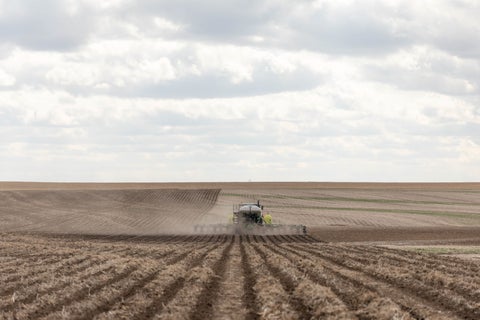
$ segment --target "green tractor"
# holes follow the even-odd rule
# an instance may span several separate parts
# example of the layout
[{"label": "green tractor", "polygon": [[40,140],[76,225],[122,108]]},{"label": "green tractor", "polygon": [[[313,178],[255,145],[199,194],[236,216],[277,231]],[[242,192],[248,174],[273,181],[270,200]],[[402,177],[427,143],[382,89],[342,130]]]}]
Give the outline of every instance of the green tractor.
[{"label": "green tractor", "polygon": [[254,234],[258,235],[279,234],[307,234],[306,225],[289,225],[265,223],[263,215],[263,207],[258,200],[256,203],[242,203],[233,206],[233,212],[229,224],[201,225],[196,225],[194,229],[195,233],[209,234],[213,233],[214,234],[222,233],[231,234]]}]

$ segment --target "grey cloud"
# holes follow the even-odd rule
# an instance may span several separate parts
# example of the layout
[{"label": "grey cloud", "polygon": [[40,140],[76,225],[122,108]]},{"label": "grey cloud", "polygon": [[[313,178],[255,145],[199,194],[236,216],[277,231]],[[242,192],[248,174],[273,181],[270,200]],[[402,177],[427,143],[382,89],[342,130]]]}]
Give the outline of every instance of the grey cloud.
[{"label": "grey cloud", "polygon": [[431,25],[427,27],[427,31],[421,31],[419,35],[420,39],[456,56],[474,59],[479,61],[480,53],[480,25],[478,18],[480,15],[480,4],[476,1],[448,1],[441,16],[434,16],[435,20],[431,21]]},{"label": "grey cloud", "polygon": [[307,137],[325,137],[348,136],[364,137],[369,136],[380,135],[382,132],[381,127],[378,125],[370,123],[368,119],[362,119],[360,123],[355,125],[349,124],[345,121],[340,121],[337,119],[327,119],[327,120],[315,127],[303,129],[299,134],[300,136]]},{"label": "grey cloud", "polygon": [[[436,9],[430,11],[429,3],[407,3],[390,4],[380,1],[354,1],[347,6],[329,3],[323,3],[321,7],[297,16],[287,14],[282,21],[289,21],[283,25],[288,32],[284,46],[292,45],[296,48],[302,48],[334,54],[378,56],[405,47],[418,44],[428,44],[455,55],[477,59],[480,55],[480,25],[477,20],[480,13],[480,7],[476,2],[456,1],[438,1]],[[284,34],[272,35],[272,39],[281,38]]]},{"label": "grey cloud", "polygon": [[268,94],[287,91],[297,91],[308,90],[316,87],[324,82],[323,76],[312,72],[303,68],[288,73],[278,74],[269,70],[256,70],[253,74],[251,80],[238,83],[233,83],[229,75],[219,73],[214,71],[199,75],[188,75],[172,80],[167,80],[156,83],[147,81],[138,84],[134,83],[128,83],[124,86],[116,86],[112,84],[110,88],[96,88],[64,85],[63,87],[73,94],[87,95],[96,94],[104,94],[122,97],[174,98],[176,99],[197,98],[218,98],[251,96]]},{"label": "grey cloud", "polygon": [[[275,145],[279,142],[274,133],[269,131],[264,128],[256,128],[255,125],[261,123],[257,116],[250,119],[216,119],[212,117],[206,117],[192,118],[177,112],[165,111],[161,111],[149,116],[138,120],[135,126],[126,127],[120,124],[116,125],[113,129],[117,136],[127,136],[141,139],[145,144],[165,143],[169,143],[181,145],[186,142],[183,137],[188,137],[189,140],[194,139],[196,143],[215,146],[246,146],[246,145],[267,146]],[[101,135],[101,129],[97,135]],[[139,147],[144,149],[144,146]]]},{"label": "grey cloud", "polygon": [[[194,2],[185,0],[175,1],[174,2],[165,0],[161,1],[147,0],[138,3],[133,13],[130,7],[129,10],[121,13],[122,16],[128,19],[135,18],[136,15],[153,18],[157,16],[165,18],[181,25],[185,26],[185,31],[179,35],[187,38],[192,37],[198,40],[212,40],[228,42],[236,42],[244,37],[260,32],[264,27],[275,15],[276,7],[270,5],[266,2],[250,0],[246,1],[237,0],[229,1],[221,1],[211,0],[199,2]],[[148,19],[144,20],[148,23]]]},{"label": "grey cloud", "polygon": [[[45,60],[40,62],[36,61],[30,61],[27,59],[21,62],[23,64],[15,66],[16,68],[15,72],[11,74],[15,77],[15,82],[12,86],[6,87],[0,87],[0,92],[3,90],[21,90],[26,87],[33,88],[41,88],[48,84],[45,79],[45,75],[51,67],[51,61]],[[7,69],[9,67],[7,63],[6,65]]]},{"label": "grey cloud", "polygon": [[[249,45],[297,50],[305,49],[333,54],[377,56],[412,44],[427,43],[454,54],[476,58],[480,53],[480,27],[476,21],[480,11],[480,6],[462,1],[453,2],[439,1],[439,7],[453,12],[453,17],[433,11],[430,15],[427,5],[411,3],[390,4],[380,1],[354,1],[347,5],[333,2],[316,6],[310,1],[222,1],[208,0],[203,2],[155,0],[138,1],[106,10],[95,10],[77,2],[77,12],[69,14],[72,4],[59,0],[33,1],[20,0],[4,2],[4,12],[0,21],[0,39],[28,48],[40,50],[69,50],[87,42],[90,34],[115,36],[102,29],[98,23],[103,18],[113,18],[122,24],[130,23],[138,27],[140,33],[148,36],[190,41],[209,41],[242,45]],[[156,17],[162,18],[184,27],[178,31],[158,30],[154,23]],[[263,41],[253,42],[251,36],[263,37]]]},{"label": "grey cloud", "polygon": [[392,84],[406,90],[416,90],[433,91],[451,95],[468,95],[480,93],[480,79],[478,75],[480,71],[480,61],[476,61],[471,59],[463,59],[440,52],[432,48],[427,48],[425,52],[419,53],[412,50],[409,54],[415,63],[415,68],[404,68],[391,62],[379,64],[375,62],[366,65],[362,67],[364,76],[368,79]]},{"label": "grey cloud", "polygon": [[[304,124],[313,130],[307,136],[304,130],[288,133],[290,140],[285,144],[280,141],[281,122],[261,120],[255,113],[250,114],[251,118],[224,120],[208,116],[192,118],[177,111],[158,110],[128,118],[101,118],[94,126],[90,126],[90,119],[86,119],[78,127],[87,130],[87,135],[69,136],[62,134],[62,128],[39,125],[8,127],[0,126],[0,148],[5,157],[1,159],[7,177],[44,180],[54,179],[51,172],[61,179],[84,180],[113,179],[141,179],[139,175],[127,176],[123,172],[133,172],[141,167],[150,167],[149,176],[152,180],[165,179],[165,174],[151,169],[160,164],[165,165],[174,180],[189,179],[185,174],[196,168],[206,178],[211,179],[215,176],[207,170],[221,166],[222,173],[217,179],[241,179],[243,174],[252,174],[257,177],[264,174],[267,179],[278,178],[280,173],[274,165],[287,168],[294,168],[296,162],[306,162],[312,165],[304,175],[312,179],[319,179],[313,168],[326,161],[344,161],[360,171],[365,168],[365,162],[377,161],[384,164],[389,163],[400,168],[414,167],[423,162],[438,163],[439,159],[455,158],[457,154],[452,151],[455,141],[446,144],[440,141],[439,137],[474,135],[479,133],[475,124],[451,126],[447,124],[435,127],[421,126],[406,120],[388,120],[377,118],[370,119],[377,131],[370,135],[362,135],[354,131],[364,129],[346,124],[340,119],[328,119],[315,125],[311,122]],[[272,177],[256,168],[250,168],[236,162],[252,159],[252,165],[269,166],[276,176]],[[22,155],[9,155],[5,145],[18,142],[25,144]],[[399,179],[399,171],[389,172],[388,179]],[[284,147],[293,148],[294,152],[281,153],[276,150]],[[69,149],[70,145],[85,145],[87,150]],[[339,172],[332,168],[332,180],[338,180]],[[296,178],[295,172],[291,172],[283,178]],[[370,174],[366,179],[377,179],[382,177]],[[382,132],[383,127],[388,125],[388,135]],[[7,175],[12,169],[17,175]],[[361,179],[354,175],[348,179]],[[236,170],[237,175],[232,175],[231,170]],[[174,129],[164,131],[165,126]]]},{"label": "grey cloud", "polygon": [[0,44],[0,63],[2,59],[7,58],[10,54],[13,48],[14,47],[10,44],[3,42],[1,43]]},{"label": "grey cloud", "polygon": [[468,137],[480,142],[480,124],[470,121],[465,121],[453,123],[453,121],[443,120],[434,112],[429,109],[430,117],[433,123],[428,125],[415,122],[410,120],[402,119],[380,119],[376,118],[371,121],[378,124],[376,135],[381,136],[388,133],[409,141],[406,147],[413,152],[419,153],[427,155],[429,151],[427,145],[410,144],[410,141],[416,141],[422,144],[424,143],[433,146],[439,145],[438,138],[440,137],[447,138],[445,137],[453,138]]},{"label": "grey cloud", "polygon": [[88,153],[102,152],[109,153],[123,152],[127,150],[134,152],[145,152],[158,153],[173,152],[174,148],[181,147],[180,153],[191,150],[200,150],[205,146],[211,146],[211,148],[222,148],[236,146],[270,146],[278,144],[278,137],[264,127],[255,127],[260,123],[258,117],[254,116],[249,122],[242,119],[233,119],[229,120],[215,119],[214,115],[195,118],[189,117],[179,112],[160,110],[156,112],[145,114],[139,113],[134,117],[123,119],[104,118],[98,119],[85,117],[77,126],[57,126],[49,124],[48,120],[37,121],[27,125],[0,125],[0,145],[4,146],[13,143],[27,144],[27,150],[45,150],[54,155],[61,153],[68,149],[69,145],[88,145]]},{"label": "grey cloud", "polygon": [[19,112],[14,108],[8,106],[0,105],[0,126],[14,126],[21,125],[22,123]]},{"label": "grey cloud", "polygon": [[87,9],[82,7],[79,3],[78,12],[72,13],[68,13],[69,5],[66,1],[58,0],[32,1],[26,0],[20,0],[16,1],[8,1],[4,2],[2,7],[3,11],[0,20],[0,41],[10,43],[34,50],[42,50],[61,51],[74,49],[86,41],[90,33],[94,28],[93,14]]},{"label": "grey cloud", "polygon": [[[365,69],[365,75],[368,79],[378,81],[384,83],[390,83],[404,90],[430,91],[437,92],[449,95],[465,95],[472,94],[471,90],[466,85],[465,78],[450,77],[442,73],[424,72],[417,70],[406,70],[395,67],[391,68],[383,66],[380,67],[372,66]],[[476,91],[478,93],[480,89],[477,82]],[[476,79],[472,79],[474,82]]]},{"label": "grey cloud", "polygon": [[252,81],[246,81],[238,83],[232,83],[228,76],[216,74],[207,74],[199,76],[190,75],[174,80],[166,81],[156,84],[150,84],[132,85],[125,88],[115,88],[107,93],[120,96],[132,96],[162,98],[213,98],[232,97],[253,96],[285,91],[296,91],[312,89],[323,82],[321,76],[312,73],[306,70],[298,70],[287,74],[280,75],[267,71],[261,71],[254,73]]},{"label": "grey cloud", "polygon": [[[452,26],[452,29],[447,30],[443,30],[445,33],[438,36],[431,40],[430,40],[432,44],[439,48],[458,56],[476,59],[478,60],[480,56],[480,26],[477,25],[476,28],[463,28],[456,26]],[[477,18],[480,15],[480,11],[479,9]],[[429,41],[429,38],[424,40]]]},{"label": "grey cloud", "polygon": [[[166,1],[143,1],[136,9],[118,13],[121,17],[143,26],[141,30],[147,34],[154,32],[153,18],[157,16],[165,18],[186,27],[181,31],[166,36],[177,38],[213,41],[226,43],[281,47],[288,50],[296,50],[305,49],[337,54],[377,54],[392,50],[410,42],[404,36],[395,32],[390,25],[380,18],[384,14],[394,15],[381,5],[367,5],[355,2],[352,6],[339,8],[327,4],[315,9],[309,1],[292,2],[272,1],[211,1],[194,3],[187,1],[176,2]],[[263,41],[256,43],[252,41],[251,36],[263,37]],[[376,10],[384,10],[379,14]]]},{"label": "grey cloud", "polygon": [[291,20],[288,26],[292,31],[292,38],[287,40],[289,44],[293,44],[297,47],[334,54],[356,55],[360,54],[373,55],[378,55],[390,52],[411,42],[404,35],[396,34],[389,24],[379,18],[378,12],[373,8],[367,5],[356,3],[350,7],[338,9],[331,8],[327,5],[319,9],[314,10],[305,17],[295,17],[295,20]]},{"label": "grey cloud", "polygon": [[440,125],[428,127],[423,127],[422,130],[418,130],[425,136],[430,137],[446,136],[447,137],[469,137],[480,143],[480,124],[471,122],[467,122],[465,123],[461,123],[451,124],[447,123]]}]

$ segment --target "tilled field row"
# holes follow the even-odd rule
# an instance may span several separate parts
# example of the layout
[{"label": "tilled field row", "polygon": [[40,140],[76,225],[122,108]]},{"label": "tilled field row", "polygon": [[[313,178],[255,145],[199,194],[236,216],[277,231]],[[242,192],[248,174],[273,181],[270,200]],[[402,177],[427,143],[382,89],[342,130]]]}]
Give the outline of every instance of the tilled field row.
[{"label": "tilled field row", "polygon": [[[0,319],[260,319],[480,319],[480,277],[477,263],[379,247],[352,245],[337,245],[319,242],[308,236],[256,236],[224,235],[187,237],[175,236],[143,239],[78,237],[72,238],[2,234],[0,238],[0,282]],[[23,249],[18,253],[15,249],[16,243]]]},{"label": "tilled field row", "polygon": [[216,202],[221,189],[200,189],[196,190],[164,189],[146,189],[138,190],[129,190],[22,190],[0,191],[0,214],[2,218],[1,231],[22,231],[84,233],[88,232],[118,234],[138,234],[156,232],[176,226],[187,225],[207,214]]}]

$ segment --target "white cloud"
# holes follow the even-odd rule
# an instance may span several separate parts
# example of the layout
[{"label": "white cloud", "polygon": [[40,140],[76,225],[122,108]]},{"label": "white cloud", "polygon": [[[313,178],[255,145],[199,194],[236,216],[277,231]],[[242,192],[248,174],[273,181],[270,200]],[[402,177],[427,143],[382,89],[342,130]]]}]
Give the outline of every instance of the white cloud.
[{"label": "white cloud", "polygon": [[457,150],[459,153],[459,159],[461,162],[470,163],[474,165],[478,163],[477,162],[480,157],[480,144],[475,142],[468,138],[464,138],[462,139],[461,139],[458,147]]},{"label": "white cloud", "polygon": [[230,1],[199,3],[184,2],[112,0],[99,2],[90,0],[54,1],[32,6],[28,1],[8,2],[0,1],[0,163],[3,180],[148,180],[152,181],[225,180],[456,180],[479,180],[480,113],[479,4],[467,1],[434,1],[416,2],[394,1],[317,1],[313,2],[263,1],[244,2]]},{"label": "white cloud", "polygon": [[161,30],[174,31],[179,31],[183,28],[185,28],[183,26],[175,23],[171,21],[161,17],[155,17],[154,19],[154,23],[156,27],[157,27]]},{"label": "white cloud", "polygon": [[468,58],[461,58],[428,46],[416,46],[407,48],[388,56],[383,60],[365,64],[365,73],[373,79],[383,82],[388,82],[407,90],[428,91],[433,91],[447,93],[455,95],[467,95],[479,93],[480,85],[477,75],[480,71],[480,61]]},{"label": "white cloud", "polygon": [[14,85],[16,81],[15,77],[14,77],[6,72],[4,70],[0,69],[0,87],[6,87]]}]

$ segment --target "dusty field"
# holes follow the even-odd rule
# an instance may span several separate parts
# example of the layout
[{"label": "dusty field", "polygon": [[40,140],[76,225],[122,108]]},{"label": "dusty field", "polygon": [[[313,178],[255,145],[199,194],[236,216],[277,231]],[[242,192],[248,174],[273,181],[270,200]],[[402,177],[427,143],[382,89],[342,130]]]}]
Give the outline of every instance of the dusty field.
[{"label": "dusty field", "polygon": [[275,223],[294,224],[303,224],[313,228],[326,228],[324,234],[337,231],[352,234],[349,230],[353,228],[380,230],[395,228],[409,230],[415,229],[421,233],[432,227],[445,229],[459,227],[480,227],[480,184],[398,184],[310,183],[209,183],[131,184],[59,184],[37,183],[0,183],[0,216],[2,220],[0,231],[31,231],[124,234],[189,233],[194,224],[226,223],[235,203],[259,200],[272,215]]},{"label": "dusty field", "polygon": [[0,227],[0,231],[33,231],[63,233],[113,234],[148,234],[188,232],[192,230],[193,222],[198,220],[208,213],[216,202],[220,189],[197,189],[191,190],[169,189],[119,189],[93,190],[89,189],[67,190],[16,190],[0,191],[0,216],[3,222]]},{"label": "dusty field", "polygon": [[[314,183],[284,184],[70,184],[0,183],[0,319],[332,319],[480,319],[480,266],[477,260],[452,257],[452,250],[465,250],[465,254],[476,254],[480,243],[480,184],[419,185],[415,184],[318,184]],[[305,236],[187,235],[195,223],[226,223],[233,203],[260,199],[278,223],[305,223],[311,232]]]}]

